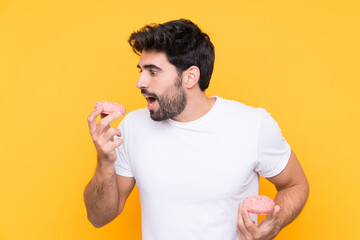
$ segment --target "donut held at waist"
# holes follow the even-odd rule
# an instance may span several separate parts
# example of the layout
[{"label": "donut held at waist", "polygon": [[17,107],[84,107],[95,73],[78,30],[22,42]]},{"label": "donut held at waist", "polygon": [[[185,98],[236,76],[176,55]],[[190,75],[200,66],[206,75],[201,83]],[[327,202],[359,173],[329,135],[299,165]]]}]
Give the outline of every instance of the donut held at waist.
[{"label": "donut held at waist", "polygon": [[256,195],[254,196],[250,196],[246,198],[242,204],[245,209],[250,213],[257,214],[267,214],[271,213],[274,209],[275,208],[275,204],[273,200],[270,198],[266,196],[260,195]]}]

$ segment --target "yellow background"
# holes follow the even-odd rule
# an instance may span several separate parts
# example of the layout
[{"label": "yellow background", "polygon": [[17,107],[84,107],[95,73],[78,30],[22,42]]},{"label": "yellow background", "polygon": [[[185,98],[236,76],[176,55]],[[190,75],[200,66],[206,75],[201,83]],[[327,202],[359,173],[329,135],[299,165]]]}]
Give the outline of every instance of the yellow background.
[{"label": "yellow background", "polygon": [[[83,0],[32,1],[2,0],[0,4],[0,53],[1,107],[0,222],[0,239],[141,239],[139,196],[135,187],[121,216],[105,227],[96,230],[87,220],[83,199],[83,189],[93,175],[96,162],[96,152],[88,132],[87,116],[92,110],[95,102],[102,99],[122,103],[130,112],[147,104],[135,86],[139,74],[136,68],[138,58],[128,46],[127,39],[131,32],[148,23],[163,22],[183,17],[191,19],[210,35],[216,49],[215,70],[207,94],[237,100],[249,105],[267,109],[278,122],[285,137],[300,160],[310,182],[310,194],[307,205],[299,217],[279,234],[277,239],[360,239],[358,226],[359,210],[359,128],[360,116],[359,105],[360,55],[359,18],[360,6],[358,1],[194,1],[93,1]],[[261,193],[274,198],[276,192],[273,186],[261,179]]]}]

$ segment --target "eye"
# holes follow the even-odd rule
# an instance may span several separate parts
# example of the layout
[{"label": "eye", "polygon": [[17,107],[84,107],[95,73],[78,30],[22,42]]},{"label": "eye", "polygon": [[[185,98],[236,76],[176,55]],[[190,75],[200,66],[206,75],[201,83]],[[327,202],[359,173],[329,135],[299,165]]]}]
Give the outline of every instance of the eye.
[{"label": "eye", "polygon": [[150,70],[151,75],[153,75],[153,76],[157,74],[157,71],[155,70]]}]

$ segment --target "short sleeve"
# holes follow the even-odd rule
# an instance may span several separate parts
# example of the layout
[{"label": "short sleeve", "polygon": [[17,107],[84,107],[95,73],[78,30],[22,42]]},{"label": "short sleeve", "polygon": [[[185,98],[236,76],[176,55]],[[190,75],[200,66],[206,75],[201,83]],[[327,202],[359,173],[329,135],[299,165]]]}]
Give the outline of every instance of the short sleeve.
[{"label": "short sleeve", "polygon": [[[126,145],[128,136],[125,121],[125,117],[118,127],[121,130],[122,136],[124,143],[117,148],[116,147],[117,159],[115,165],[116,174],[127,177],[132,177],[134,176],[132,170],[129,157],[128,156],[127,147]],[[115,140],[119,137],[115,136],[114,138]]]},{"label": "short sleeve", "polygon": [[282,135],[280,127],[270,114],[265,109],[261,109],[259,124],[258,141],[258,157],[256,166],[255,170],[262,176],[266,178],[272,177],[278,175],[286,166],[289,159],[291,153],[291,149],[289,145],[285,139]]}]

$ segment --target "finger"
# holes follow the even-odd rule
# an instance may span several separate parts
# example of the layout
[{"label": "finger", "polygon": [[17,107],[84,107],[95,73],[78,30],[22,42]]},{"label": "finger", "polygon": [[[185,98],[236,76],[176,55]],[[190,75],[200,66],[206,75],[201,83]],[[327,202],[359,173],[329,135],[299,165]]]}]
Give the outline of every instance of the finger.
[{"label": "finger", "polygon": [[272,213],[270,214],[271,218],[277,218],[279,216],[280,210],[280,206],[278,205],[276,205]]},{"label": "finger", "polygon": [[110,141],[104,144],[103,143],[102,151],[105,153],[110,153],[115,151],[116,153],[116,148],[122,145],[123,143],[123,139],[121,138],[119,138],[113,141]]},{"label": "finger", "polygon": [[268,214],[268,216],[259,224],[259,228],[269,228],[267,227],[271,225],[275,222],[279,215],[280,211],[280,206],[276,205],[272,213]]},{"label": "finger", "polygon": [[104,140],[107,141],[112,141],[114,140],[114,136],[122,137],[120,136],[122,135],[120,129],[116,128],[109,128],[109,130],[107,130],[104,136]]},{"label": "finger", "polygon": [[123,139],[121,138],[119,138],[115,140],[111,143],[111,147],[114,149],[115,149],[123,144]]},{"label": "finger", "polygon": [[239,240],[246,240],[247,238],[243,235],[245,234],[241,234],[243,233],[238,229],[240,228],[237,228],[237,235]]},{"label": "finger", "polygon": [[90,134],[93,134],[95,131],[97,126],[96,121],[97,116],[100,114],[103,108],[101,106],[99,107],[92,112],[91,113],[88,117],[88,122]]},{"label": "finger", "polygon": [[243,237],[239,239],[249,239],[251,238],[251,234],[246,227],[244,222],[242,210],[242,205],[240,202],[238,210],[238,216],[237,227],[239,231],[240,234],[239,235]]},{"label": "finger", "polygon": [[121,116],[122,116],[121,112],[115,112],[108,115],[108,116],[100,120],[98,124],[97,131],[102,132],[106,131],[107,126],[108,126],[113,122],[119,118]]},{"label": "finger", "polygon": [[280,211],[280,209],[281,209],[279,205],[276,205],[272,214],[273,215],[277,217],[279,215]]},{"label": "finger", "polygon": [[274,218],[278,216],[280,210],[280,206],[278,205],[277,204],[274,208],[274,210],[270,213],[268,214],[267,218]]},{"label": "finger", "polygon": [[253,239],[251,235],[248,233],[244,233],[239,230],[239,228],[237,228],[237,233],[239,240],[246,240]]},{"label": "finger", "polygon": [[115,127],[114,136],[121,137],[122,135],[122,133],[120,129],[116,128]]},{"label": "finger", "polygon": [[253,220],[251,218],[248,212],[245,208],[242,208],[241,211],[243,219],[245,226],[249,231],[251,234],[252,235],[256,235],[258,231],[258,229],[256,225],[255,225]]}]

